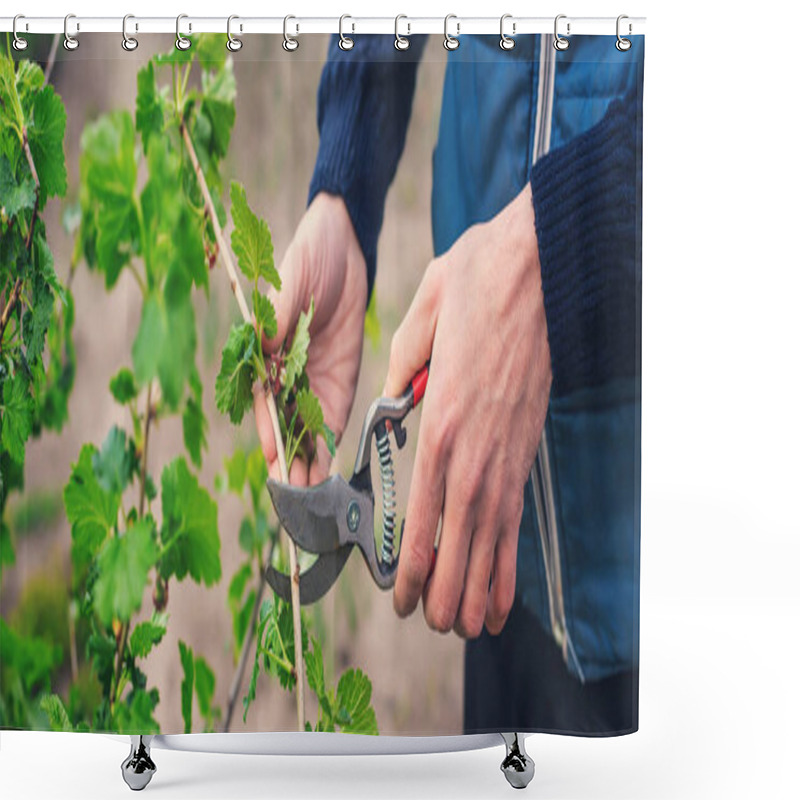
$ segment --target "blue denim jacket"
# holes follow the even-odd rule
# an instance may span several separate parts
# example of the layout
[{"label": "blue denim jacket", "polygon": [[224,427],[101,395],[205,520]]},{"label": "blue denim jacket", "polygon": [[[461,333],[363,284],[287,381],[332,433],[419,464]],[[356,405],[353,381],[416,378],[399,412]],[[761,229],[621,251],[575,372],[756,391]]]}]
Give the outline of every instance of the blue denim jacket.
[{"label": "blue denim jacket", "polygon": [[[638,667],[639,539],[640,538],[640,116],[633,133],[639,148],[621,156],[629,159],[635,196],[618,215],[637,215],[622,221],[618,245],[612,235],[617,229],[611,205],[612,246],[618,246],[625,269],[617,270],[613,253],[591,258],[609,242],[585,244],[580,257],[601,267],[585,279],[570,254],[546,238],[554,219],[544,199],[551,184],[559,184],[559,170],[569,170],[578,144],[609,116],[613,102],[632,94],[642,98],[643,38],[635,36],[628,52],[616,51],[614,37],[573,37],[569,50],[556,52],[550,35],[518,37],[514,51],[500,51],[496,37],[461,37],[459,48],[448,56],[438,143],[433,157],[433,246],[437,255],[445,252],[470,225],[491,219],[531,180],[541,255],[554,382],[541,446],[526,491],[518,552],[517,594],[558,643],[569,671],[584,682]],[[333,40],[319,90],[320,150],[309,199],[322,189],[343,195],[367,259],[371,282],[384,199],[404,142],[420,47],[415,39],[411,53],[393,53],[391,37],[361,37],[355,50],[342,56]],[[611,310],[603,324],[580,331],[581,316],[570,317],[568,330],[560,332],[550,298],[573,284],[572,293],[579,296],[585,281],[605,291]],[[595,370],[590,380],[573,380],[565,367],[578,347],[613,350],[603,356],[614,368]],[[581,215],[559,220],[563,240],[583,228]],[[612,321],[623,316],[636,322],[618,331]],[[614,361],[615,351],[624,349],[626,357]]]}]

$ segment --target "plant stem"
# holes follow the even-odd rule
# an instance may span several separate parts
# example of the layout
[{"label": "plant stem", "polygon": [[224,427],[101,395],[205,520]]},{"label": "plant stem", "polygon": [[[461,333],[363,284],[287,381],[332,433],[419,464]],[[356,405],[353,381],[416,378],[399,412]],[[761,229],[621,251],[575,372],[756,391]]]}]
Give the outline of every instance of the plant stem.
[{"label": "plant stem", "polygon": [[[214,233],[230,283],[231,287],[244,319],[255,326],[255,321],[250,311],[229,250],[225,240],[207,183],[186,125],[181,120],[180,129],[204,199],[206,210],[211,220]],[[284,533],[289,550],[295,653],[296,691],[298,730],[302,732],[305,728],[304,676],[305,674],[302,647],[302,636],[299,588],[299,571],[296,544]],[[272,391],[266,391],[267,406],[273,429],[282,481],[288,483],[289,478],[277,409]]]},{"label": "plant stem", "polygon": [[145,414],[142,455],[140,477],[140,484],[139,503],[138,510],[140,520],[144,511],[144,504],[146,496],[147,461],[149,437],[149,431],[151,419],[152,385],[151,381],[148,385]]},{"label": "plant stem", "polygon": [[[30,255],[32,245],[33,233],[39,208],[40,192],[40,182],[28,141],[27,130],[23,128],[22,137],[22,145],[35,185],[35,199],[30,222],[26,239],[26,250]],[[17,277],[14,286],[0,318],[0,350],[2,350],[2,344],[5,331],[21,294],[22,286],[22,277]]]},{"label": "plant stem", "polygon": [[260,570],[260,577],[258,594],[250,617],[245,640],[243,644],[233,681],[229,690],[227,707],[223,730],[225,732],[229,732],[234,710],[236,706],[250,651],[254,637],[259,613],[266,585],[266,570],[270,565],[274,548],[274,540],[270,547],[265,567]]}]

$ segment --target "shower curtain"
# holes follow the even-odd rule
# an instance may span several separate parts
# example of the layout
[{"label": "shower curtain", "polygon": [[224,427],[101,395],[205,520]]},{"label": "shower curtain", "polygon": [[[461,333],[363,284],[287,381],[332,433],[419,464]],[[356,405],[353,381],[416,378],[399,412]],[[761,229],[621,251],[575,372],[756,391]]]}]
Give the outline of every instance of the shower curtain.
[{"label": "shower curtain", "polygon": [[[138,48],[121,48],[118,34],[85,34],[69,53],[49,36],[29,35],[25,52],[3,41],[0,59],[0,728],[152,733],[306,730],[365,734],[430,735],[506,731],[609,735],[638,728],[641,351],[641,235],[643,36],[619,50],[615,36],[573,36],[565,50],[550,35],[518,36],[513,49],[500,49],[496,36],[461,36],[456,50],[417,34],[403,50],[393,35],[353,35],[349,50],[338,37],[303,36],[294,51],[277,37],[252,36],[231,50],[224,35],[182,37],[142,36]],[[361,506],[344,503],[344,488],[330,491],[340,511],[282,533],[268,481],[310,488],[331,476],[353,477],[363,424],[376,397],[400,397],[413,379],[413,406],[404,420],[367,430],[371,464],[348,487]],[[375,523],[366,540],[346,539],[371,507]],[[302,547],[327,535],[325,551]],[[302,594],[289,590],[296,567]]]}]

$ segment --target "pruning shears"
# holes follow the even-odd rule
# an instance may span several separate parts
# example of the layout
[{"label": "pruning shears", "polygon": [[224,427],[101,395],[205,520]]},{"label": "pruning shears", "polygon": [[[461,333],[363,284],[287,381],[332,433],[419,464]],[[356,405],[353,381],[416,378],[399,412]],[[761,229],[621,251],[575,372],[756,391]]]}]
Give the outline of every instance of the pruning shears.
[{"label": "pruning shears", "polygon": [[[402,423],[406,417],[422,400],[427,384],[429,364],[425,364],[399,398],[377,398],[370,407],[363,422],[353,474],[348,482],[338,474],[311,488],[301,488],[269,479],[267,483],[274,507],[284,529],[299,548],[320,557],[300,575],[300,605],[311,604],[323,597],[335,583],[354,547],[359,547],[376,585],[385,590],[391,588],[395,583],[402,530],[395,548],[396,505],[394,469],[389,436],[393,433],[399,450],[405,445],[407,433]],[[382,541],[379,553],[374,534],[374,496],[370,468],[372,437],[376,439],[382,494]],[[274,591],[287,602],[291,601],[291,578],[270,565],[265,578]]]}]

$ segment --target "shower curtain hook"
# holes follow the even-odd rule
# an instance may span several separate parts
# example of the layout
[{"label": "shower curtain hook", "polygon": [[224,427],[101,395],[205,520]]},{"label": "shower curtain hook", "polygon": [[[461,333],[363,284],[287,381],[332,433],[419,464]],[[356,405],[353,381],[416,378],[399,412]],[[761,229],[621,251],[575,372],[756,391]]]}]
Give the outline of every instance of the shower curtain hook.
[{"label": "shower curtain hook", "polygon": [[[14,16],[12,25],[13,39],[12,43],[15,50],[20,51],[24,51],[28,46],[28,41],[18,35],[18,21],[21,19],[25,19],[25,15],[19,14]],[[27,31],[27,24],[26,29]]]},{"label": "shower curtain hook", "polygon": [[[232,21],[240,18],[236,15],[229,15],[227,23],[227,34],[228,40],[226,44],[227,49],[231,52],[237,52],[242,49],[243,44],[242,40],[233,36],[231,30],[231,25]],[[240,24],[240,33],[243,27]]]},{"label": "shower curtain hook", "polygon": [[[299,46],[298,38],[289,34],[287,28],[289,20],[296,20],[296,16],[288,15],[284,18],[283,33],[284,37],[283,48],[288,52],[294,52]],[[299,24],[295,27],[299,34]]]},{"label": "shower curtain hook", "polygon": [[[66,51],[73,51],[77,49],[79,45],[78,37],[73,37],[69,32],[68,27],[70,19],[76,19],[76,14],[67,14],[64,19],[64,37],[63,46]],[[80,31],[79,23],[76,23],[76,32]]]},{"label": "shower curtain hook", "polygon": [[[556,50],[563,51],[569,48],[570,44],[569,40],[559,35],[558,26],[560,19],[566,19],[568,15],[560,14],[555,17],[554,28],[554,38],[553,45]],[[570,35],[570,23],[568,20],[567,25],[567,35]]]},{"label": "shower curtain hook", "polygon": [[[135,19],[134,15],[130,14],[126,14],[123,18],[122,27],[122,40],[121,45],[124,50],[131,52],[137,49],[139,43],[137,39],[128,35],[127,30],[127,23],[129,19]],[[138,31],[138,22],[135,26],[135,30]]]},{"label": "shower curtain hook", "polygon": [[[178,50],[183,51],[188,50],[191,45],[191,40],[188,38],[183,36],[180,29],[181,20],[188,18],[188,14],[179,14],[176,19],[176,40],[175,45]],[[191,33],[191,22],[188,29]]]},{"label": "shower curtain hook", "polygon": [[[395,17],[395,41],[394,46],[399,51],[406,51],[410,46],[410,40],[407,38],[399,34],[399,21],[402,19],[408,19],[406,15],[402,14]],[[408,35],[410,35],[410,23],[407,24],[408,30]]]},{"label": "shower curtain hook", "polygon": [[[346,19],[352,20],[352,18],[349,14],[345,14],[340,17],[339,24],[339,46],[342,51],[350,51],[354,46],[354,40],[351,38],[344,35],[343,30],[343,24]],[[356,31],[354,23],[351,22],[352,32]]]},{"label": "shower curtain hook", "polygon": [[[460,32],[460,23],[457,19],[457,15],[453,14],[449,14],[445,17],[444,24],[444,36],[443,45],[446,50],[451,51],[458,49],[460,43],[457,37]],[[456,19],[456,36],[451,36],[448,31],[448,24],[451,19]]]},{"label": "shower curtain hook", "polygon": [[[500,41],[499,45],[502,50],[509,51],[515,47],[515,40],[504,33],[504,24],[506,19],[510,19],[514,16],[510,14],[503,14],[500,20]],[[516,34],[516,23],[512,21],[512,36]]]},{"label": "shower curtain hook", "polygon": [[[621,15],[617,18],[616,29],[617,41],[615,45],[619,52],[626,52],[631,48],[632,43],[629,39],[622,37],[620,32],[621,26],[620,24],[623,19],[629,19],[627,15]],[[628,34],[631,35],[632,31],[632,25],[629,21],[628,26]]]}]

